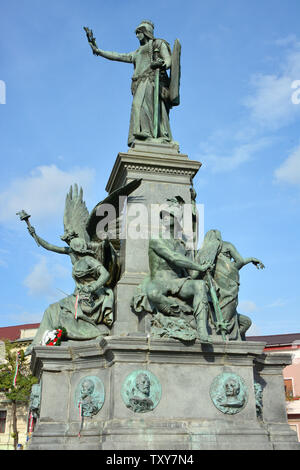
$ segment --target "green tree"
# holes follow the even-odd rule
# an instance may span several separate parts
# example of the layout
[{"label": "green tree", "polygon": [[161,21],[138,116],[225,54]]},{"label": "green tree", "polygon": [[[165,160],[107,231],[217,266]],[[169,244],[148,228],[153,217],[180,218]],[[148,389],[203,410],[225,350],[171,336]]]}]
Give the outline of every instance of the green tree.
[{"label": "green tree", "polygon": [[[38,382],[36,377],[32,376],[29,363],[24,356],[24,349],[16,350],[15,344],[5,340],[5,362],[0,365],[0,391],[5,394],[6,397],[12,405],[13,429],[14,449],[17,450],[18,439],[17,406],[21,404],[25,404],[29,402],[30,394],[32,385]],[[17,367],[18,362],[18,371],[15,382],[14,384],[14,379]]]}]

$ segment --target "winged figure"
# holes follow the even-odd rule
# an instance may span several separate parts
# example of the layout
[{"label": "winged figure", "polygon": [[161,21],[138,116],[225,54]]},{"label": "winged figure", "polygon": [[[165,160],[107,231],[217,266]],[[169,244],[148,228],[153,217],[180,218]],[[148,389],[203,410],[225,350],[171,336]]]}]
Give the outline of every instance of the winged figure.
[{"label": "winged figure", "polygon": [[[57,246],[48,242],[36,234],[34,227],[29,222],[29,215],[23,211],[19,213],[21,220],[26,220],[29,232],[40,246],[46,249],[60,254],[69,255],[72,263],[72,276],[75,282],[75,289],[73,294],[50,306],[45,312],[36,336],[26,353],[30,354],[34,345],[40,344],[46,332],[63,326],[67,331],[67,339],[84,340],[91,339],[107,334],[113,323],[113,312],[114,298],[113,289],[119,279],[120,271],[118,236],[126,197],[136,189],[141,183],[141,179],[135,180],[113,192],[96,206],[90,214],[83,199],[83,190],[75,184],[66,195],[64,215],[64,234],[60,237],[68,246]],[[111,206],[115,229],[112,234],[108,232],[109,224],[102,224],[105,212],[100,210]],[[103,231],[98,231],[99,223]]]}]

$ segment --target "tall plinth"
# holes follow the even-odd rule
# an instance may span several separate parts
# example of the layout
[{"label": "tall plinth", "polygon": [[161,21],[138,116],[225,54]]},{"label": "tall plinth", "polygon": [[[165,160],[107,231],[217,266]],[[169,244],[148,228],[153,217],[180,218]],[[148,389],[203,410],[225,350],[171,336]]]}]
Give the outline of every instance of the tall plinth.
[{"label": "tall plinth", "polygon": [[137,287],[149,272],[148,253],[149,236],[158,228],[158,210],[169,199],[179,195],[187,204],[191,205],[191,195],[190,190],[192,180],[201,166],[200,162],[191,160],[185,155],[179,153],[177,148],[166,144],[144,144],[140,143],[126,153],[119,153],[116,160],[106,187],[108,194],[135,179],[142,179],[142,183],[128,199],[121,243],[120,256],[122,268],[122,274],[115,291],[116,304],[113,334],[120,335],[135,332],[147,332],[147,319],[142,316],[138,317],[130,312],[130,303]]}]

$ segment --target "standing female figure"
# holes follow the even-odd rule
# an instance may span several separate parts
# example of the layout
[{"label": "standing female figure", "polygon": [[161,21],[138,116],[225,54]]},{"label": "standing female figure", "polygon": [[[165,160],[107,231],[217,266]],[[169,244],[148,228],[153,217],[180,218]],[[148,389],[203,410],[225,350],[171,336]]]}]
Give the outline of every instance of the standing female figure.
[{"label": "standing female figure", "polygon": [[[129,53],[121,53],[106,51],[98,48],[90,30],[85,28],[89,42],[94,55],[100,56],[110,60],[133,63],[134,67],[131,90],[133,95],[128,142],[131,147],[135,140],[149,140],[156,139],[161,142],[173,142],[169,121],[169,111],[171,107],[179,104],[179,80],[180,68],[179,64],[180,46],[178,40],[176,44],[176,50],[174,62],[174,69],[173,78],[168,76],[167,71],[172,65],[172,55],[170,46],[165,40],[154,38],[154,27],[153,23],[147,20],[143,20],[137,28],[135,32],[140,44],[138,49]],[[158,96],[157,106],[155,106],[155,92]]]}]

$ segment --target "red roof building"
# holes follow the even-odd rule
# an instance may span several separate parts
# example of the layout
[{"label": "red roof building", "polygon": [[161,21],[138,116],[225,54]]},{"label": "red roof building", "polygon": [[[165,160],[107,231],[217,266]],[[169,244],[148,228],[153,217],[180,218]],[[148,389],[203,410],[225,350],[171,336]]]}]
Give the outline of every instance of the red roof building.
[{"label": "red roof building", "polygon": [[[14,343],[20,342],[24,344],[19,346],[24,349],[33,339],[39,326],[39,322],[32,324],[26,324],[4,327],[0,327],[0,363],[5,362],[5,347],[3,341],[8,340]],[[4,393],[0,393],[0,451],[14,449],[14,440],[12,434],[13,411],[11,403],[6,399]],[[19,439],[19,443],[26,446],[28,427],[28,411],[27,406],[22,403],[17,405],[17,409],[16,411],[17,415]]]},{"label": "red roof building", "polygon": [[40,324],[39,323],[35,323],[33,324],[27,324],[12,326],[4,327],[0,327],[0,340],[4,340],[6,339],[12,341],[14,341],[22,339],[27,339],[25,340],[32,339],[35,335],[35,333],[38,328]]}]

